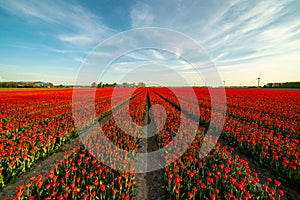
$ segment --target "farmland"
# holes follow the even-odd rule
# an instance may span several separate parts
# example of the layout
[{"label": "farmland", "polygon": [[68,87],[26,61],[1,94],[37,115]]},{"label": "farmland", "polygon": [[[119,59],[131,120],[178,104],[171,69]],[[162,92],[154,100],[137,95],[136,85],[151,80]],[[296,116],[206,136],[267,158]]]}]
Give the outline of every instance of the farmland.
[{"label": "farmland", "polygon": [[[300,90],[252,89],[226,89],[226,112],[221,137],[204,140],[213,111],[218,117],[221,113],[221,101],[215,105],[216,109],[212,109],[210,91],[206,88],[194,88],[196,100],[187,94],[187,88],[139,88],[133,91],[128,88],[118,89],[118,93],[114,95],[112,88],[96,89],[93,98],[86,97],[91,89],[77,89],[77,98],[74,102],[72,89],[12,89],[0,90],[0,193],[4,192],[6,187],[18,181],[23,174],[32,172],[37,164],[58,153],[70,141],[78,138],[82,131],[86,131],[86,135],[64,154],[64,158],[55,161],[47,173],[36,173],[27,180],[22,180],[22,184],[17,185],[14,191],[10,191],[13,195],[0,195],[1,198],[30,199],[133,199],[136,190],[146,189],[140,187],[134,168],[136,164],[130,160],[122,159],[118,152],[111,151],[107,153],[108,146],[102,145],[107,139],[113,145],[127,152],[134,158],[143,146],[143,131],[140,127],[152,119],[157,132],[153,140],[157,148],[163,151],[162,155],[166,164],[162,169],[161,177],[153,182],[160,182],[163,186],[161,197],[165,199],[293,199],[299,194],[293,189],[300,186],[300,144]],[[217,144],[204,156],[198,156],[202,146],[208,149],[209,144]],[[163,121],[163,113],[158,108],[149,112],[150,107],[157,104],[163,107],[167,119]],[[135,124],[140,126],[133,126],[127,116],[128,112]],[[129,170],[117,170],[121,166]],[[132,92],[130,97],[126,96],[127,92]],[[190,142],[185,138],[194,138]],[[172,150],[170,143],[176,147]],[[108,159],[109,163],[101,162]],[[114,104],[111,101],[113,95]]]}]

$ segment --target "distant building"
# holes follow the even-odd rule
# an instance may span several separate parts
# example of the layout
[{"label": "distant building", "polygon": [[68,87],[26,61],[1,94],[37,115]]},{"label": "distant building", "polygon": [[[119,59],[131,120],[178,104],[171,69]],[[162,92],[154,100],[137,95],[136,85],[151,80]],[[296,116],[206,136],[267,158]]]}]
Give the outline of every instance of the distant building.
[{"label": "distant building", "polygon": [[34,82],[34,85],[37,85],[39,87],[47,87],[47,83],[39,81],[38,82]]}]

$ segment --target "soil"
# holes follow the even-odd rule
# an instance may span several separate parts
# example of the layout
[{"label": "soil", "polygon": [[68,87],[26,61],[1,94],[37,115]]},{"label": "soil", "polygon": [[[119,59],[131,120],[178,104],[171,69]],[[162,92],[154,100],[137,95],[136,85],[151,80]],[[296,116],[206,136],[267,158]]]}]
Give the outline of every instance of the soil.
[{"label": "soil", "polygon": [[[163,169],[159,169],[159,170],[143,173],[138,173],[136,174],[137,186],[134,196],[133,200],[156,200],[164,196],[165,192],[163,188]],[[138,152],[143,153],[152,152],[157,150],[158,148],[155,135],[141,140],[141,148],[139,148]],[[150,107],[150,103],[148,94],[147,92],[146,108],[147,108],[145,112],[145,123],[143,124],[147,124],[149,125],[147,129],[144,131],[146,131],[148,135],[152,135],[153,132],[156,133],[156,128],[154,123],[150,123],[150,119],[153,119],[153,117],[149,117],[150,113],[149,111]],[[150,163],[147,163],[147,166],[150,166]]]},{"label": "soil", "polygon": [[[136,176],[135,177],[137,182],[136,183],[136,187],[134,191],[134,195],[133,200],[147,199],[147,191],[148,193],[147,186],[147,181],[146,177],[147,173],[138,173],[134,175]],[[139,148],[138,152],[141,153],[146,153],[147,151],[147,140],[142,140],[140,146],[141,144],[141,148]]]},{"label": "soil", "polygon": [[[157,200],[165,196],[164,186],[163,177],[163,168],[158,170],[146,173],[147,188],[146,188],[148,192],[146,193],[148,194],[146,199],[149,200]],[[152,137],[148,139],[148,152],[156,151],[158,148],[157,144],[156,139],[155,137]]]},{"label": "soil", "polygon": [[[155,200],[159,199],[164,196],[165,196],[165,192],[163,186],[164,186],[163,179],[163,169],[159,169],[159,170],[143,173],[137,173],[135,176],[137,181],[137,185],[135,191],[134,198],[132,199],[137,200]],[[146,152],[144,151],[147,147],[147,152],[151,152],[157,150],[157,146],[156,139],[155,137],[150,137],[142,143],[142,147],[139,152]]]}]

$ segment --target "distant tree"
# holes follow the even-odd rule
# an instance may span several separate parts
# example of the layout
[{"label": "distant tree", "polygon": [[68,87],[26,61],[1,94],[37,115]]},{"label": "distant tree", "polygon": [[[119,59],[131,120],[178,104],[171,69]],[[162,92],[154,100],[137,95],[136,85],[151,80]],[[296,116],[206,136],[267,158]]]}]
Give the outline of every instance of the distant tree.
[{"label": "distant tree", "polygon": [[97,86],[97,83],[95,82],[94,82],[90,85],[94,88],[98,87]]},{"label": "distant tree", "polygon": [[136,88],[136,84],[135,83],[131,83],[130,85],[129,83],[129,87],[134,88]]},{"label": "distant tree", "polygon": [[127,88],[128,87],[128,83],[127,82],[123,82],[122,85],[122,87]]},{"label": "distant tree", "polygon": [[18,85],[16,82],[0,82],[0,88],[16,88]]},{"label": "distant tree", "polygon": [[39,87],[39,85],[35,85],[33,82],[29,82],[25,84],[26,89],[27,88],[30,88]]},{"label": "distant tree", "polygon": [[53,83],[49,82],[47,84],[47,88],[53,88],[54,87]]},{"label": "distant tree", "polygon": [[139,82],[138,85],[139,88],[144,88],[145,87],[145,83],[141,82]]},{"label": "distant tree", "polygon": [[97,86],[98,88],[102,88],[103,86],[103,82],[101,81]]},{"label": "distant tree", "polygon": [[266,88],[300,88],[300,82],[286,82],[284,83],[268,83],[265,85],[263,86]]}]

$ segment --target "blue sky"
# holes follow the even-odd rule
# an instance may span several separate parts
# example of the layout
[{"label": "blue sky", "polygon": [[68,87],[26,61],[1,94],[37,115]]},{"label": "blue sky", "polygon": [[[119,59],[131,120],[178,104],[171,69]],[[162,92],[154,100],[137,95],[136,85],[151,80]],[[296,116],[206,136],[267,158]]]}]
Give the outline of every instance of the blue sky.
[{"label": "blue sky", "polygon": [[[6,1],[2,0],[0,4],[0,81],[15,80],[37,80],[50,81],[56,84],[74,84],[84,61],[91,52],[98,44],[119,33],[133,28],[154,27],[166,28],[177,31],[192,39],[205,50],[219,72],[221,79],[226,81],[226,85],[255,85],[257,76],[261,75],[262,84],[269,82],[294,81],[300,81],[300,1],[271,0],[261,1],[203,1],[192,0],[182,1],[107,1]],[[204,84],[205,80],[200,80],[188,66],[183,61],[178,59],[181,51],[175,49],[173,53],[151,49],[147,51],[133,52],[114,61],[109,72],[102,80],[106,82],[120,82],[120,77],[136,66],[140,66],[140,74],[137,69],[124,80],[129,81],[150,81],[149,74],[145,73],[146,68],[153,76],[153,82],[168,78],[168,84],[178,84],[177,79],[168,72],[169,67],[161,71],[159,65],[173,65],[175,70],[188,74],[187,79],[188,84]],[[89,84],[94,80],[90,78],[82,79],[82,84]],[[190,61],[197,66],[197,61]],[[160,74],[160,79],[154,80]],[[114,73],[120,76],[113,77]]]}]

